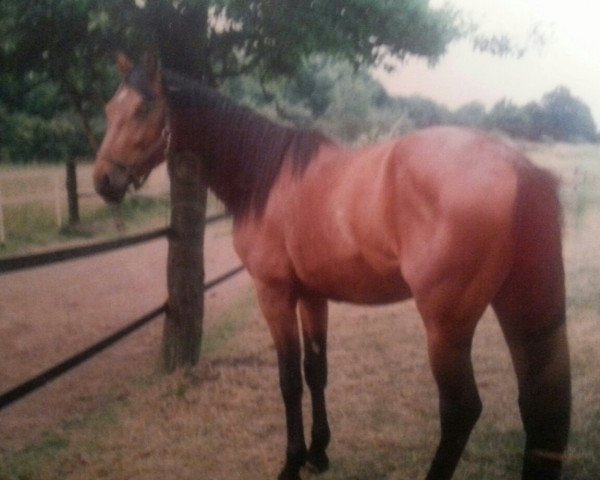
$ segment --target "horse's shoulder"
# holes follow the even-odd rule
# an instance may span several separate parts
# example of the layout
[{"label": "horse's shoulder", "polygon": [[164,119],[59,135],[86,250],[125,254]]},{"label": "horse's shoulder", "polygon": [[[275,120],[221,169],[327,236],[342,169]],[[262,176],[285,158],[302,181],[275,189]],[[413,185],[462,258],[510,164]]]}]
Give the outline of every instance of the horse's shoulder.
[{"label": "horse's shoulder", "polygon": [[285,248],[285,240],[283,235],[281,223],[271,216],[268,210],[259,216],[252,214],[234,224],[233,233],[233,241],[234,249],[247,270],[254,279],[270,280],[285,281],[291,276],[289,260]]}]

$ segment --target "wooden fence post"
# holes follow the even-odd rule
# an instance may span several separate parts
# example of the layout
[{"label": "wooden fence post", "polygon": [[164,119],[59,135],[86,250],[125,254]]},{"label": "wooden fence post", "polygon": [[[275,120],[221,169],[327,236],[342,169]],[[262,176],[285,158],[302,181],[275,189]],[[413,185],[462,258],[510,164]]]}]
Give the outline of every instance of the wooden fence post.
[{"label": "wooden fence post", "polygon": [[62,193],[60,184],[61,180],[59,175],[56,174],[54,184],[54,203],[56,224],[59,229],[62,225],[62,216],[61,207]]},{"label": "wooden fence post", "polygon": [[171,229],[169,237],[169,245],[167,271],[168,295],[168,309],[164,327],[162,345],[162,368],[169,373],[179,367],[193,366],[199,360],[201,343],[204,302],[203,293],[204,274],[203,251],[207,190],[201,158],[189,152],[182,153],[169,153],[168,162],[171,190]]},{"label": "wooden fence post", "polygon": [[0,246],[4,246],[4,245],[6,241],[6,235],[4,221],[4,216],[2,200],[2,193],[0,190]]},{"label": "wooden fence post", "polygon": [[66,181],[65,179],[67,194],[69,218],[69,225],[77,225],[80,221],[78,197],[76,162],[75,160],[69,160],[66,165]]}]

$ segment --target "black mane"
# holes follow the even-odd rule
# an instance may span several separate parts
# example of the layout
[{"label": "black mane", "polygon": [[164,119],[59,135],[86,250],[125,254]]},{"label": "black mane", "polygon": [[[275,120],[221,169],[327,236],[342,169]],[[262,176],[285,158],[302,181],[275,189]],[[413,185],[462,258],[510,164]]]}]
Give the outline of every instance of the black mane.
[{"label": "black mane", "polygon": [[[193,119],[194,136],[198,138],[194,149],[206,163],[209,185],[237,220],[250,213],[261,214],[264,210],[271,190],[286,160],[290,162],[295,175],[301,175],[322,144],[332,142],[316,130],[301,129],[280,125],[245,107],[238,105],[222,94],[196,81],[167,70],[163,74],[163,85],[170,110],[174,115],[184,113]],[[129,82],[145,96],[148,89],[141,75],[135,76],[131,73]]]}]

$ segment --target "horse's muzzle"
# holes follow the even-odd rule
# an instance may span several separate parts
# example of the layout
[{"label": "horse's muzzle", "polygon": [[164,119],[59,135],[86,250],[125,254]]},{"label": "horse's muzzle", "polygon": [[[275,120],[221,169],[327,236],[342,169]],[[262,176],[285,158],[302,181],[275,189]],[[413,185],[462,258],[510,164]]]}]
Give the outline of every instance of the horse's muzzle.
[{"label": "horse's muzzle", "polygon": [[110,168],[107,172],[105,169],[97,170],[94,174],[94,186],[97,193],[108,203],[120,203],[123,199],[128,189],[131,180],[126,172],[118,168]]}]

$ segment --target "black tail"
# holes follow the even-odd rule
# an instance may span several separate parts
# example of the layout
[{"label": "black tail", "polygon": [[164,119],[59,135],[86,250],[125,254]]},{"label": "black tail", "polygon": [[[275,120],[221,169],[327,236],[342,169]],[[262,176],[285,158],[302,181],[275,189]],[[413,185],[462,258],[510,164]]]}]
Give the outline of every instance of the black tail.
[{"label": "black tail", "polygon": [[562,254],[562,211],[558,191],[559,183],[557,178],[548,172],[535,166],[527,161],[518,164],[518,187],[515,207],[514,238],[514,253],[512,269],[505,286],[512,291],[511,295],[520,305],[520,326],[514,325],[528,335],[542,334],[565,323],[565,278]]}]

